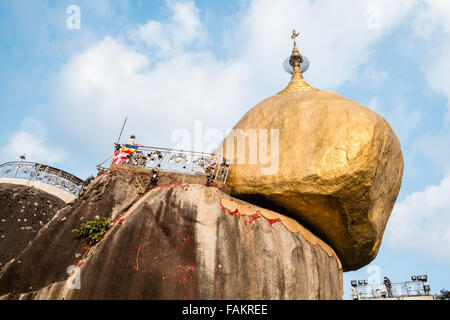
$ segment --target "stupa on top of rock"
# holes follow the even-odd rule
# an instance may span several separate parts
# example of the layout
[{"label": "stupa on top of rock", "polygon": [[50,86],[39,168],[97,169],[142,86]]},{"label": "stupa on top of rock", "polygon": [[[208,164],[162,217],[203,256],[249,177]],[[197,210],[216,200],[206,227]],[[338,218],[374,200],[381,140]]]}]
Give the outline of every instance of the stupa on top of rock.
[{"label": "stupa on top of rock", "polygon": [[[389,124],[383,117],[358,103],[333,92],[313,88],[304,79],[300,68],[304,60],[294,40],[299,35],[293,31],[294,46],[289,62],[293,69],[291,81],[285,89],[259,103],[247,112],[235,126],[216,151],[223,154],[232,164],[227,182],[233,196],[292,217],[308,228],[331,246],[340,258],[345,271],[355,270],[371,262],[377,255],[385,228],[400,188],[404,164],[399,141]],[[263,161],[269,154],[272,159],[272,170],[268,170],[267,161]]]}]

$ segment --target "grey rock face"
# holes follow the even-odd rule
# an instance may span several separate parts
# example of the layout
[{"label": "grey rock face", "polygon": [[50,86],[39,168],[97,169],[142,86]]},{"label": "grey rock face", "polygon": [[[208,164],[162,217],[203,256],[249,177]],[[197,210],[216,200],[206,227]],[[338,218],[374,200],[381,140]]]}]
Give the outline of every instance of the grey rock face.
[{"label": "grey rock face", "polygon": [[1,183],[0,186],[0,271],[4,265],[19,254],[35,237],[39,231],[56,213],[60,209],[65,206],[65,202],[56,197],[38,189],[32,188],[27,186]]},{"label": "grey rock face", "polygon": [[[293,232],[302,229],[297,223],[275,213],[233,198],[217,188],[186,182],[160,186],[147,191],[147,180],[144,174],[122,171],[111,171],[93,181],[85,195],[86,199],[80,198],[70,207],[61,210],[28,248],[0,274],[0,294],[5,299],[342,299],[342,267],[338,258],[328,246],[307,231]],[[71,229],[78,227],[81,216],[90,221],[96,215],[114,218],[114,224],[102,240],[90,249],[83,240],[75,239]],[[70,265],[78,265],[75,276],[79,281],[79,289],[69,289],[67,270]],[[103,198],[93,203],[91,197],[98,197],[95,190],[101,190]]]}]

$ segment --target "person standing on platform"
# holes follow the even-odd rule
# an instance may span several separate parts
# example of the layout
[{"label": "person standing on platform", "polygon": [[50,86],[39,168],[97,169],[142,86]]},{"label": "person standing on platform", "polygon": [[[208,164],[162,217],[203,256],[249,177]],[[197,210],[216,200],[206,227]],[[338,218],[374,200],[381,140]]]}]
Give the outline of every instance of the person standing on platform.
[{"label": "person standing on platform", "polygon": [[131,135],[129,139],[126,141],[125,145],[131,145],[141,147],[142,147],[144,146],[136,142],[136,140],[135,135]]}]

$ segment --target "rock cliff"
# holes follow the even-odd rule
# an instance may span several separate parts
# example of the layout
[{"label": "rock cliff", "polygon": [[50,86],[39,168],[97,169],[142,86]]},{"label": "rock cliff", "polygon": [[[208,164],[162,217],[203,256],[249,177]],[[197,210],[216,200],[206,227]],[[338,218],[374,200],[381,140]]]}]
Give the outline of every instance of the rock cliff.
[{"label": "rock cliff", "polygon": [[0,271],[6,263],[16,256],[34,239],[38,232],[55,214],[60,209],[65,206],[64,201],[43,191],[29,187],[20,185],[0,183]]},{"label": "rock cliff", "polygon": [[[149,172],[115,166],[94,180],[84,194],[59,212],[40,232],[32,243],[4,268],[0,276],[0,295],[4,299],[342,299],[342,267],[334,251],[326,244],[295,221],[279,214],[231,197],[222,186],[207,186],[194,180],[200,178],[170,174],[162,175],[157,187],[151,186]],[[90,248],[83,239],[77,239],[71,231],[83,221],[94,220],[100,217],[109,217],[113,220],[111,228],[100,242]],[[68,270],[73,273],[69,280]]]}]

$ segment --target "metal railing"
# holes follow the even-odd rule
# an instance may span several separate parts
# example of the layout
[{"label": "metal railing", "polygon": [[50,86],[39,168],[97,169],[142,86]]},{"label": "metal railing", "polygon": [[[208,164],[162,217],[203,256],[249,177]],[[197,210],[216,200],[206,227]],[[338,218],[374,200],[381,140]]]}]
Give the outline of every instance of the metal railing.
[{"label": "metal railing", "polygon": [[153,147],[139,147],[138,150],[132,153],[125,163],[132,166],[147,169],[187,174],[207,176],[209,179],[224,183],[226,183],[230,166],[229,162],[219,154],[214,154],[199,152]]},{"label": "metal railing", "polygon": [[15,162],[8,162],[0,165],[0,178],[20,178],[45,183],[59,188],[78,196],[84,186],[84,181],[77,177],[65,171],[46,165],[38,163],[21,161],[17,161]]},{"label": "metal railing", "polygon": [[359,285],[356,287],[352,288],[352,292],[351,295],[353,299],[362,299],[360,300],[369,299],[398,298],[424,296],[430,295],[428,283],[420,281],[405,281],[407,282],[393,283],[391,285],[391,295],[385,285],[381,284],[369,284]]}]

